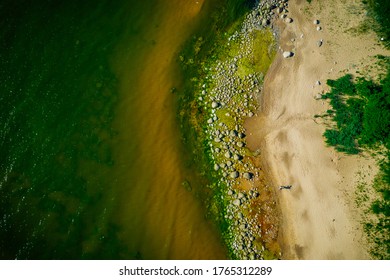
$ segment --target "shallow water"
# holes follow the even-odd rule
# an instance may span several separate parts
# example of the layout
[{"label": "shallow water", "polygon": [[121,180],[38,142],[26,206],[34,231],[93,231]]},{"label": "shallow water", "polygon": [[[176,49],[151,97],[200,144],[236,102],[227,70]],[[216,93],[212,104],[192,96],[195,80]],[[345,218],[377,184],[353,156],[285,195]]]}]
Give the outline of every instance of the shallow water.
[{"label": "shallow water", "polygon": [[182,183],[186,180],[195,188],[201,183],[197,172],[186,166],[185,158],[188,153],[181,144],[176,118],[175,97],[170,88],[181,84],[176,61],[180,47],[209,12],[207,2],[190,0],[106,1],[41,1],[34,7],[27,1],[0,1],[0,63],[0,107],[0,258],[57,259],[97,258],[102,259],[136,258],[153,259],[218,259],[227,257],[215,226],[205,218],[205,212],[200,201]]}]

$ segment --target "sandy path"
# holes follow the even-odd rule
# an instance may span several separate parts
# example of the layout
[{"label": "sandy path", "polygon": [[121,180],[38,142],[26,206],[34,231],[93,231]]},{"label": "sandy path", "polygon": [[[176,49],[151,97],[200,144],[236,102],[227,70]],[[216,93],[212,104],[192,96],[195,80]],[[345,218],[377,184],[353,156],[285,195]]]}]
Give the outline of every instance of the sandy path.
[{"label": "sandy path", "polygon": [[[370,56],[385,52],[377,45],[378,39],[373,33],[356,36],[346,30],[360,24],[363,17],[362,10],[357,1],[325,1],[315,1],[311,4],[297,0],[289,2],[289,16],[293,19],[292,23],[279,22],[280,36],[280,50],[266,77],[261,112],[258,117],[249,119],[246,126],[249,132],[248,145],[254,149],[261,148],[263,157],[273,178],[273,184],[277,193],[282,214],[281,229],[281,240],[284,259],[369,259],[359,218],[361,209],[356,209],[354,202],[354,187],[364,178],[357,176],[358,172],[366,174],[365,180],[370,181],[376,170],[374,161],[360,156],[349,157],[335,152],[333,148],[326,147],[322,135],[326,126],[315,122],[313,115],[324,113],[328,107],[326,102],[313,98],[326,89],[326,79],[340,77],[344,70],[351,72],[364,70],[373,60]],[[295,52],[294,57],[285,59],[281,55],[284,50]],[[291,190],[278,190],[278,185],[294,185]],[[317,32],[313,19],[319,19],[322,30]],[[322,39],[324,44],[319,48],[316,43]],[[320,81],[322,85],[316,85],[316,81]]]}]

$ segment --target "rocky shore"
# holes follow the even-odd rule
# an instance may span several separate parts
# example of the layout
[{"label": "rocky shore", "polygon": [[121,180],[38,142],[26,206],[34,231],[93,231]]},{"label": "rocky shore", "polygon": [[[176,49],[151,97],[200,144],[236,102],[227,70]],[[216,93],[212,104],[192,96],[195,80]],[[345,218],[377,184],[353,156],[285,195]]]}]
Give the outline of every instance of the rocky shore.
[{"label": "rocky shore", "polygon": [[278,258],[280,253],[277,243],[278,228],[276,202],[272,188],[268,187],[259,162],[260,151],[252,151],[247,148],[245,129],[243,125],[246,118],[250,118],[256,115],[264,77],[276,51],[275,39],[276,33],[272,28],[273,21],[278,18],[287,18],[288,4],[286,0],[269,0],[260,2],[245,18],[241,25],[227,38],[227,42],[218,58],[205,67],[206,78],[201,82],[200,89],[196,96],[198,107],[203,109],[207,113],[206,122],[203,127],[205,133],[213,170],[218,178],[217,187],[223,190],[218,198],[223,202],[224,212],[222,217],[229,226],[224,238],[233,257],[240,259],[261,259]]}]

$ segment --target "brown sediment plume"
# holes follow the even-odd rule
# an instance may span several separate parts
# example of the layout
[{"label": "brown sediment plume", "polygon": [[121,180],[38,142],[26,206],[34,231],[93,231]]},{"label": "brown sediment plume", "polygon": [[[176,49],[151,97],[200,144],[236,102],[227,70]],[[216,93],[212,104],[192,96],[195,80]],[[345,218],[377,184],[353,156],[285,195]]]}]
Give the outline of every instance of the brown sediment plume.
[{"label": "brown sediment plume", "polygon": [[[186,167],[182,157],[183,149],[176,120],[175,96],[171,91],[172,87],[177,86],[179,76],[176,62],[179,49],[191,33],[201,17],[199,14],[202,9],[203,1],[158,1],[146,23],[147,27],[136,41],[133,37],[125,39],[117,51],[118,57],[114,59],[114,67],[119,76],[121,94],[114,127],[119,133],[115,139],[117,140],[115,159],[116,165],[130,166],[129,170],[120,169],[116,177],[119,195],[116,204],[121,205],[114,215],[116,223],[121,229],[119,237],[134,255],[129,257],[148,259],[225,259],[227,254],[215,226],[204,217],[206,212],[202,207],[202,203],[190,192],[191,187],[199,183],[195,172]],[[139,43],[137,55],[135,59],[126,46]]]}]

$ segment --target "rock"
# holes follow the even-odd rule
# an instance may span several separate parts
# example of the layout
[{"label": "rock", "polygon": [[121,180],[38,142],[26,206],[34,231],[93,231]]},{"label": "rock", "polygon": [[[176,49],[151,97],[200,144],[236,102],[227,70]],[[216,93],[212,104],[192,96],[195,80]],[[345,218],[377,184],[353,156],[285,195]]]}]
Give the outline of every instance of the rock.
[{"label": "rock", "polygon": [[253,112],[249,112],[248,115],[249,117],[253,117],[254,113],[253,115]]},{"label": "rock", "polygon": [[246,173],[243,173],[243,178],[248,179],[246,180],[250,180],[253,176],[254,175],[248,172],[244,172]]},{"label": "rock", "polygon": [[286,51],[284,52],[283,53],[283,57],[286,58],[292,57],[294,55],[293,52]]},{"label": "rock", "polygon": [[285,14],[283,14],[279,17],[282,19],[286,18],[288,16]]},{"label": "rock", "polygon": [[235,199],[233,202],[233,205],[238,206],[242,205],[241,204],[241,201],[239,199]]},{"label": "rock", "polygon": [[230,173],[230,177],[233,179],[240,177],[239,176],[239,172],[235,171],[234,171]]},{"label": "rock", "polygon": [[228,151],[223,155],[227,158],[231,158],[231,153]]},{"label": "rock", "polygon": [[219,105],[217,102],[213,101],[211,105],[213,109],[217,108]]},{"label": "rock", "polygon": [[315,99],[317,99],[317,100],[322,98],[322,95],[318,93],[315,95]]},{"label": "rock", "polygon": [[320,47],[323,45],[323,40],[322,39],[318,41],[317,42],[317,46]]},{"label": "rock", "polygon": [[316,30],[319,31],[323,29],[319,26],[317,26]]},{"label": "rock", "polygon": [[317,86],[321,85],[321,83],[318,79],[315,84]]},{"label": "rock", "polygon": [[288,18],[285,19],[285,22],[288,23],[292,23],[293,21],[293,19],[288,17]]},{"label": "rock", "polygon": [[219,170],[220,166],[217,164],[214,165],[214,170],[217,171]]},{"label": "rock", "polygon": [[237,216],[238,216],[239,219],[243,219],[244,216],[243,215],[240,211]]},{"label": "rock", "polygon": [[235,130],[231,130],[230,132],[230,136],[234,137],[238,136],[238,132]]},{"label": "rock", "polygon": [[313,21],[313,24],[317,25],[321,22],[320,21],[316,19],[316,20]]},{"label": "rock", "polygon": [[236,145],[241,148],[242,147],[244,146],[244,143],[242,142],[237,142]]},{"label": "rock", "polygon": [[244,194],[240,192],[239,192],[237,196],[238,199],[240,199],[244,198]]},{"label": "rock", "polygon": [[208,125],[209,124],[212,124],[213,123],[213,119],[211,118],[207,120]]},{"label": "rock", "polygon": [[230,196],[234,195],[233,194],[233,191],[230,189],[229,189],[227,194]]}]

